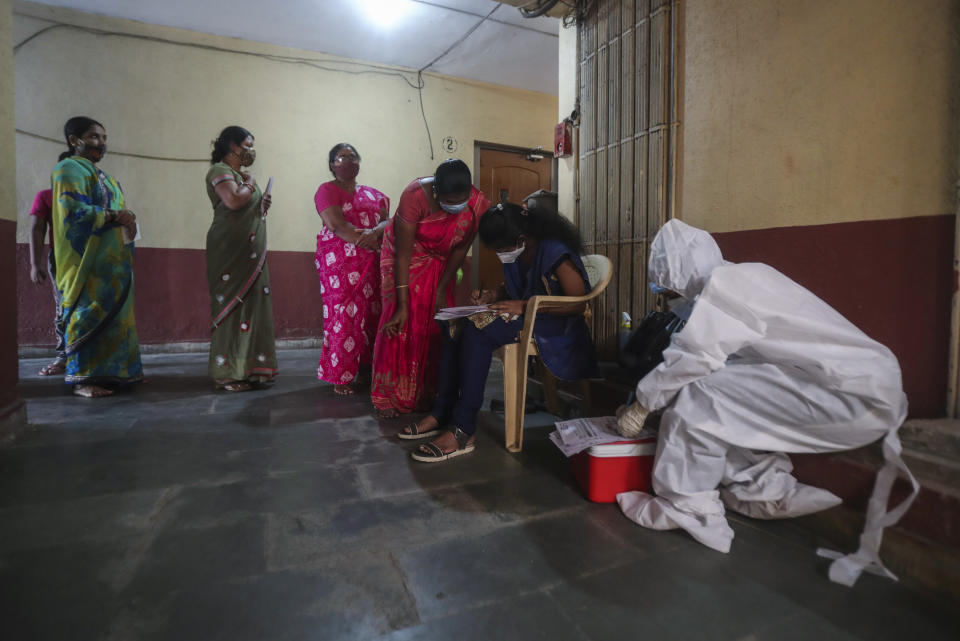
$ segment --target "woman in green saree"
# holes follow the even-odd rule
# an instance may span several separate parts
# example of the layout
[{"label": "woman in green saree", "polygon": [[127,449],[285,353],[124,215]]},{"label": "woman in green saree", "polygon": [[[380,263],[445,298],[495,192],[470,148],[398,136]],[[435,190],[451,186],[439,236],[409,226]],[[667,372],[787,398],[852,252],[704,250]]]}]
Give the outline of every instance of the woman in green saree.
[{"label": "woman in green saree", "polygon": [[272,380],[278,374],[273,326],[273,315],[266,258],[267,246],[266,215],[270,205],[270,195],[263,195],[251,174],[242,168],[254,164],[254,136],[242,127],[230,126],[222,131],[214,144],[210,167],[205,180],[207,193],[214,208],[214,218],[206,238],[206,263],[212,315],[209,372],[217,388],[233,391],[246,391]]},{"label": "woman in green saree", "polygon": [[143,376],[134,313],[133,258],[133,239],[136,231],[135,216],[126,209],[125,199],[119,183],[95,165],[105,156],[107,135],[102,125],[93,119],[81,116],[69,119],[63,128],[68,147],[52,171],[52,223],[57,285],[60,292],[66,356],[65,382],[74,385],[73,394],[86,397],[101,397],[113,394],[115,388],[143,381]]}]

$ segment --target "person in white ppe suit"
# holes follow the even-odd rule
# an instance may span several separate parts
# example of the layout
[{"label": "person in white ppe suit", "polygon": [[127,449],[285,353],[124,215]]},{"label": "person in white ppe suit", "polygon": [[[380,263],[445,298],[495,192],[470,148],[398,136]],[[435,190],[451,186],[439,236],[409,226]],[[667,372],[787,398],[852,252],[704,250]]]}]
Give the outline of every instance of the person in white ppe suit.
[{"label": "person in white ppe suit", "polygon": [[[806,514],[838,505],[841,500],[829,492],[796,482],[787,453],[829,452],[861,447],[883,437],[886,462],[876,485],[859,551],[845,557],[826,550],[820,554],[837,559],[830,568],[830,579],[852,586],[863,569],[895,578],[880,564],[878,553],[883,527],[896,521],[908,507],[919,488],[900,458],[900,443],[895,433],[907,415],[899,365],[891,351],[866,335],[819,298],[770,266],[758,263],[728,264],[710,234],[673,219],[662,227],[652,243],[649,268],[652,283],[693,303],[688,321],[664,352],[664,361],[638,383],[635,403],[621,413],[621,425],[640,424],[650,411],[663,410],[653,474],[654,496],[640,492],[622,493],[616,498],[624,514],[642,526],[655,529],[683,528],[702,544],[728,553],[734,535],[725,518],[725,507],[755,518],[782,518]],[[913,485],[914,494],[889,513],[886,499],[900,469]]]}]

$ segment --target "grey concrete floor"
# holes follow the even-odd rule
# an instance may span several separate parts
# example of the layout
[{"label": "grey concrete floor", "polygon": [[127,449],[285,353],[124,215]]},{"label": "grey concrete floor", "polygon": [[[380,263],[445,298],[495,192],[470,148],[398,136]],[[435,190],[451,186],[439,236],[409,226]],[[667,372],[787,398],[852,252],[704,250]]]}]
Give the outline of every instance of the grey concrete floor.
[{"label": "grey concrete floor", "polygon": [[[551,420],[543,415],[531,417],[522,454],[511,455],[502,448],[503,419],[485,411],[475,454],[439,465],[414,464],[406,454],[415,446],[394,438],[404,421],[375,420],[366,397],[341,398],[315,379],[317,351],[281,353],[281,376],[273,389],[241,394],[215,393],[205,375],[206,355],[154,355],[144,358],[149,383],[130,393],[94,400],[73,398],[61,382],[35,376],[43,360],[22,360],[21,387],[32,426],[12,444],[0,449],[0,640],[263,640],[364,639],[737,640],[742,641],[960,639],[960,615],[896,583],[865,575],[853,590],[829,583],[811,537],[790,522],[768,523],[731,518],[737,537],[728,556],[705,548],[680,532],[651,532],[633,525],[613,506],[587,503],[573,483],[565,460],[546,438]],[[487,392],[497,396],[500,379],[493,375]]]}]

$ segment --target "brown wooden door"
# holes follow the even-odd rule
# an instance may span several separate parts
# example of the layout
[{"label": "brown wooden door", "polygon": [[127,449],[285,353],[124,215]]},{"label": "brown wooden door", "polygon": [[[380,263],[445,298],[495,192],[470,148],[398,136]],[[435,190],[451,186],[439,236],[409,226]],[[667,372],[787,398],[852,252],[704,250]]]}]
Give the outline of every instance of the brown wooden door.
[{"label": "brown wooden door", "polygon": [[[539,161],[527,160],[525,152],[480,148],[479,153],[479,160],[475,175],[476,186],[488,197],[492,204],[507,201],[520,204],[522,198],[539,189],[551,189],[552,161],[549,155]],[[481,284],[487,288],[492,288],[504,281],[502,267],[493,250],[478,242],[475,248],[475,263],[477,267],[478,280],[475,285]]]}]

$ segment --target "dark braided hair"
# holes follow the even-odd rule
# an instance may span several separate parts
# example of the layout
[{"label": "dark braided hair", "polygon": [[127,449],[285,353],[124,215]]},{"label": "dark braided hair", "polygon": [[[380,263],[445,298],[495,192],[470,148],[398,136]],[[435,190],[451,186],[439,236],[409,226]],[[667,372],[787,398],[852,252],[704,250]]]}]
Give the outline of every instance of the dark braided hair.
[{"label": "dark braided hair", "polygon": [[222,161],[225,156],[231,151],[230,146],[231,144],[241,145],[247,137],[254,137],[249,131],[242,127],[234,125],[225,128],[221,131],[217,139],[213,143],[213,149],[211,155],[211,164],[215,164]]},{"label": "dark braided hair", "polygon": [[521,206],[513,203],[502,203],[492,207],[481,217],[478,231],[481,241],[489,247],[494,249],[513,245],[521,234],[539,240],[554,239],[580,254],[583,254],[583,246],[579,231],[571,222],[558,213],[546,208],[537,208],[527,211],[523,210]]},{"label": "dark braided hair", "polygon": [[72,156],[76,153],[69,140],[71,136],[82,137],[92,126],[99,126],[103,129],[103,125],[94,119],[84,116],[77,116],[69,119],[64,126],[64,136],[68,146],[68,150],[63,152],[59,155],[58,162]]}]

